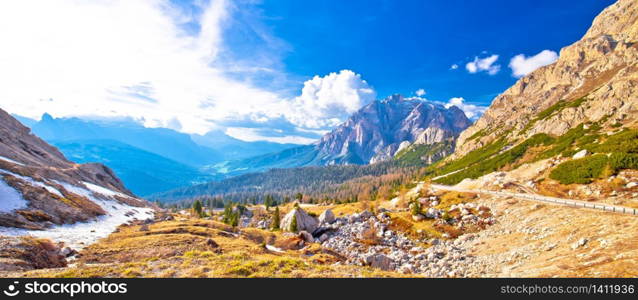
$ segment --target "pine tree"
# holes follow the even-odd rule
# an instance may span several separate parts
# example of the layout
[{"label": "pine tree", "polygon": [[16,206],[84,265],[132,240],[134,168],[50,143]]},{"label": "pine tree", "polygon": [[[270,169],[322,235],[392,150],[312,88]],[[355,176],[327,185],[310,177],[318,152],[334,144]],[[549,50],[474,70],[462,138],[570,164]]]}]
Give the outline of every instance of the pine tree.
[{"label": "pine tree", "polygon": [[222,221],[223,223],[228,224],[230,225],[232,220],[233,211],[232,210],[232,204],[229,200],[229,202],[227,202],[224,208],[223,216]]},{"label": "pine tree", "polygon": [[289,230],[292,232],[297,232],[297,230],[298,228],[296,215],[293,215],[293,216],[290,226]]},{"label": "pine tree", "polygon": [[198,198],[193,204],[192,208],[195,213],[198,217],[202,217],[203,215],[202,204]]},{"label": "pine tree", "polygon": [[279,208],[277,207],[275,207],[274,216],[273,214],[272,222],[272,226],[271,226],[273,230],[277,230],[280,229],[280,225],[279,227],[280,221],[280,215]]}]

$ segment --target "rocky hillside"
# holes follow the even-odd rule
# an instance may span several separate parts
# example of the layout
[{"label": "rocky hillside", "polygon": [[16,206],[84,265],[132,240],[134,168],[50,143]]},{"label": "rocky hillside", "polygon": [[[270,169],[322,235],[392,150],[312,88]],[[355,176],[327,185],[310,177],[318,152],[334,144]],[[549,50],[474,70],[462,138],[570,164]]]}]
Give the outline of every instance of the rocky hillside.
[{"label": "rocky hillside", "polygon": [[0,235],[23,235],[29,232],[23,230],[44,230],[39,233],[46,234],[48,230],[55,230],[57,225],[72,224],[79,222],[96,221],[90,232],[97,233],[101,230],[99,222],[115,223],[120,224],[150,212],[149,204],[145,201],[136,198],[113,173],[109,168],[100,164],[76,164],[69,161],[54,147],[30,133],[29,129],[5,112],[0,109],[0,195],[2,200],[0,207]]},{"label": "rocky hillside", "polygon": [[458,158],[503,137],[510,141],[525,139],[539,133],[544,133],[559,137],[580,124],[588,122],[599,122],[602,127],[635,127],[638,107],[638,37],[638,2],[631,0],[620,0],[601,13],[581,40],[561,50],[559,59],[555,63],[538,69],[520,80],[516,84],[494,99],[492,104],[477,122],[460,135],[454,158]]}]

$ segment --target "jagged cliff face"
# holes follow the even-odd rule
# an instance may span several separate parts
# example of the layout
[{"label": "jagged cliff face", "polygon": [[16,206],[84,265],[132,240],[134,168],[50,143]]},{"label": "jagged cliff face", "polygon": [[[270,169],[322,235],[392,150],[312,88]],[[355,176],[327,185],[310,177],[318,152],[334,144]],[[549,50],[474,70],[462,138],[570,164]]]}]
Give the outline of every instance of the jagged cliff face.
[{"label": "jagged cliff face", "polygon": [[[493,141],[504,134],[510,139],[521,137],[528,137],[537,133],[545,133],[558,136],[581,123],[589,121],[606,121],[601,125],[621,124],[627,127],[635,127],[638,114],[638,18],[638,0],[620,0],[606,9],[594,20],[591,27],[581,40],[561,50],[559,59],[554,64],[543,67],[520,79],[516,84],[494,99],[490,107],[476,123],[460,135],[453,158],[460,157],[467,153]],[[547,114],[538,114],[559,103],[560,100],[571,104]]]},{"label": "jagged cliff face", "polygon": [[76,164],[67,160],[57,149],[30,133],[29,129],[25,127],[4,111],[0,109],[0,201],[0,226],[33,229],[41,229],[52,226],[92,220],[96,217],[114,213],[113,208],[138,207],[148,206],[148,202],[135,198],[109,168],[100,164]]},{"label": "jagged cliff face", "polygon": [[420,144],[432,144],[455,139],[461,131],[468,127],[471,123],[460,109],[454,106],[446,108],[441,105],[413,98],[404,99],[401,95],[394,95],[382,101],[375,101],[362,108],[344,123],[321,139],[317,145],[319,156],[325,164],[363,164],[372,163],[392,158],[399,150],[413,143]]}]

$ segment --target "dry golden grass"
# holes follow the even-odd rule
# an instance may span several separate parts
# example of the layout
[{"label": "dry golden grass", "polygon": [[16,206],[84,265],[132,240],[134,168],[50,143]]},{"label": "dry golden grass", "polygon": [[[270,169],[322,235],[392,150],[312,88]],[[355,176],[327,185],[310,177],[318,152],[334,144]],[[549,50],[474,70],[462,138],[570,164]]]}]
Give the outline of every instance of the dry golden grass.
[{"label": "dry golden grass", "polygon": [[[4,276],[35,277],[294,277],[403,277],[398,273],[381,271],[374,268],[345,265],[332,265],[342,259],[337,255],[315,243],[300,251],[290,250],[283,253],[271,252],[264,247],[265,243],[279,243],[287,239],[282,232],[256,229],[244,229],[235,233],[232,228],[219,222],[196,219],[161,222],[149,225],[149,231],[140,231],[140,226],[123,226],[115,233],[82,251],[82,256],[71,266],[66,268],[37,270],[25,272],[13,272],[0,274]],[[219,247],[211,247],[207,240],[213,239]]]}]

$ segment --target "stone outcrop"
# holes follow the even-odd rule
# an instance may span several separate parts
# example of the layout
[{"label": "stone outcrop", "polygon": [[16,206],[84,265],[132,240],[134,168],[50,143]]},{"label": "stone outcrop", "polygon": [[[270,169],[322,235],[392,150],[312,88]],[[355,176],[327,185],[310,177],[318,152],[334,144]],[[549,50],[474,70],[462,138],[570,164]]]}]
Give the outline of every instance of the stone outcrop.
[{"label": "stone outcrop", "polygon": [[335,221],[335,216],[331,209],[327,209],[319,216],[318,220],[320,224],[329,224]]},{"label": "stone outcrop", "polygon": [[[280,224],[280,228],[287,231],[291,231],[295,232],[304,231],[311,233],[314,232],[317,227],[319,222],[313,217],[309,215],[302,209],[297,207],[293,209],[285,215]],[[296,219],[296,227],[293,223],[293,219]]]},{"label": "stone outcrop", "polygon": [[[555,63],[538,69],[523,78],[503,93],[495,98],[489,108],[475,124],[463,132],[458,139],[454,157],[460,157],[507,134],[510,140],[527,137],[537,133],[545,133],[559,136],[583,122],[606,120],[604,125],[619,124],[630,127],[636,120],[638,105],[638,19],[638,3],[634,0],[620,0],[604,10],[593,22],[591,27],[581,40],[561,50],[559,59]],[[570,102],[575,105],[566,106],[540,118],[539,113],[558,103],[560,101]]]}]

